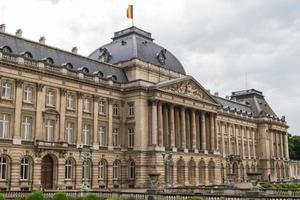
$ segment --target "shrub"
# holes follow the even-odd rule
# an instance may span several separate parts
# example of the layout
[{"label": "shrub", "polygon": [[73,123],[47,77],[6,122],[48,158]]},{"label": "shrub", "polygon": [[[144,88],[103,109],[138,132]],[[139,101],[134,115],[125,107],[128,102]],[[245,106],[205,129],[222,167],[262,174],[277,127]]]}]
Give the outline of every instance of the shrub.
[{"label": "shrub", "polygon": [[5,199],[2,193],[0,193],[0,200],[5,200]]},{"label": "shrub", "polygon": [[201,200],[201,198],[199,197],[188,197],[187,200]]},{"label": "shrub", "polygon": [[25,200],[25,197],[17,197],[16,200]]},{"label": "shrub", "polygon": [[40,191],[35,191],[26,196],[25,200],[44,200],[43,193]]},{"label": "shrub", "polygon": [[53,200],[68,200],[67,194],[63,192],[58,192],[56,193],[55,193],[54,197],[53,195]]},{"label": "shrub", "polygon": [[94,194],[89,194],[83,198],[85,199],[83,200],[98,200],[98,197]]}]

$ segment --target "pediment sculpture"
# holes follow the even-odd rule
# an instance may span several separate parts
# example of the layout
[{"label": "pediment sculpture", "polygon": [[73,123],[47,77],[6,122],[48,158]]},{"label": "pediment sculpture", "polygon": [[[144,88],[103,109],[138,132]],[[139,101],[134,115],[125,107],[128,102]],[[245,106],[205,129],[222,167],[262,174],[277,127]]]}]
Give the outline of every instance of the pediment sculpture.
[{"label": "pediment sculpture", "polygon": [[190,97],[200,99],[204,99],[208,100],[208,98],[204,92],[204,91],[201,90],[197,84],[190,80],[188,81],[186,81],[171,85],[164,88],[163,89],[163,90],[171,92]]}]

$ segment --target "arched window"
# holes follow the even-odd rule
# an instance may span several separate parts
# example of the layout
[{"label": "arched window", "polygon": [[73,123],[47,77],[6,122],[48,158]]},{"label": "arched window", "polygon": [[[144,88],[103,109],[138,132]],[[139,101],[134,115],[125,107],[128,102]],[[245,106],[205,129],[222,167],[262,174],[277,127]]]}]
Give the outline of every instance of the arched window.
[{"label": "arched window", "polygon": [[65,161],[65,179],[68,180],[72,180],[73,176],[73,163],[71,159],[69,159]]},{"label": "arched window", "polygon": [[3,48],[2,46],[2,51],[6,53],[12,53],[12,51],[10,47],[6,46],[4,46]]},{"label": "arched window", "polygon": [[28,58],[33,58],[32,54],[29,52],[25,52],[21,55],[23,55],[23,57]]},{"label": "arched window", "polygon": [[103,72],[99,71],[97,72],[97,76],[101,78],[102,77],[104,76]]},{"label": "arched window", "polygon": [[199,183],[203,184],[204,186],[205,182],[206,176],[205,170],[206,172],[206,166],[204,160],[201,160],[199,164]]},{"label": "arched window", "polygon": [[177,163],[177,183],[180,185],[184,185],[185,181],[185,165],[184,160],[180,159]]},{"label": "arched window", "polygon": [[99,178],[102,180],[107,180],[107,161],[103,159],[100,161],[99,168]]},{"label": "arched window", "polygon": [[212,185],[215,181],[215,165],[213,161],[211,160],[209,163],[208,168],[209,172],[208,170],[208,175],[209,181]]},{"label": "arched window", "polygon": [[120,178],[120,162],[118,161],[114,161],[113,166],[113,179],[115,180],[119,180]]},{"label": "arched window", "polygon": [[21,180],[28,180],[29,178],[29,166],[30,168],[29,163],[30,165],[28,158],[23,158],[21,159],[20,174]]},{"label": "arched window", "polygon": [[244,166],[241,162],[240,167],[240,177],[243,182],[245,179],[245,173]]},{"label": "arched window", "polygon": [[7,178],[7,160],[6,158],[2,156],[1,158],[0,156],[0,180],[6,180]]},{"label": "arched window", "polygon": [[188,164],[188,180],[190,185],[195,185],[196,183],[196,164],[194,160],[192,159],[191,159]]},{"label": "arched window", "polygon": [[128,170],[128,178],[131,179],[135,179],[135,175],[136,171],[135,167],[135,163],[136,162],[132,161],[129,163]]}]

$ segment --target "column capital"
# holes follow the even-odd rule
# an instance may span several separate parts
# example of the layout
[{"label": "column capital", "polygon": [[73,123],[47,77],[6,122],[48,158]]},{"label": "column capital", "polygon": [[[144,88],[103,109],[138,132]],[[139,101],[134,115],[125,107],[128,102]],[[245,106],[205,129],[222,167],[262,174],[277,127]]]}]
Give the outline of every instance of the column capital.
[{"label": "column capital", "polygon": [[16,87],[22,87],[22,86],[24,82],[24,81],[20,79],[16,79],[15,82],[16,83]]},{"label": "column capital", "polygon": [[63,88],[60,88],[60,95],[62,96],[66,96],[67,92],[67,89]]},{"label": "column capital", "polygon": [[93,95],[93,100],[95,101],[99,101],[100,99],[101,98],[97,95]]},{"label": "column capital", "polygon": [[38,91],[42,91],[44,87],[44,85],[39,83],[36,84],[37,90]]},{"label": "column capital", "polygon": [[83,98],[84,94],[81,92],[77,92],[78,99],[79,98]]}]

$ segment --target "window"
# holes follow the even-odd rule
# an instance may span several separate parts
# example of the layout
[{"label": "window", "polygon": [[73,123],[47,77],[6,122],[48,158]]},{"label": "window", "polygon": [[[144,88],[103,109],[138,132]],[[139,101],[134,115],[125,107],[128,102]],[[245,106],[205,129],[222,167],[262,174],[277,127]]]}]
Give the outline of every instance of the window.
[{"label": "window", "polygon": [[3,82],[2,87],[2,97],[5,98],[10,99],[11,97],[12,84],[8,82]]},{"label": "window", "polygon": [[47,91],[46,100],[46,105],[49,106],[55,106],[55,92],[53,90],[49,90]]},{"label": "window", "polygon": [[106,101],[100,101],[99,104],[99,113],[101,114],[105,114],[106,113],[105,102]]},{"label": "window", "polygon": [[6,46],[5,46],[2,48],[3,52],[8,53],[12,53],[12,51],[10,47]]},{"label": "window", "polygon": [[119,146],[119,129],[117,128],[113,128],[112,136],[113,142],[113,146]]},{"label": "window", "polygon": [[53,141],[54,131],[54,120],[46,120],[45,131],[45,140],[49,142]]},{"label": "window", "polygon": [[21,159],[20,174],[21,180],[28,180],[29,178],[29,160],[27,158],[23,158]]},{"label": "window", "polygon": [[134,110],[135,112],[134,107],[134,103],[129,103],[128,106],[128,115],[130,116],[134,116],[134,112],[135,114]]},{"label": "window", "polygon": [[30,52],[26,52],[22,55],[26,58],[33,58],[32,54]]},{"label": "window", "polygon": [[9,134],[9,130],[10,116],[7,114],[0,114],[0,138],[7,138]]},{"label": "window", "polygon": [[131,179],[135,179],[135,163],[136,162],[132,161],[129,163],[128,170],[128,178]]},{"label": "window", "polygon": [[105,160],[101,160],[100,162],[99,169],[99,178],[102,180],[106,180],[107,178],[107,162]]},{"label": "window", "polygon": [[119,114],[119,105],[117,104],[113,104],[113,114],[114,116],[118,116]]},{"label": "window", "polygon": [[99,129],[99,145],[101,146],[105,146],[106,144],[106,130],[104,126],[100,126]]},{"label": "window", "polygon": [[33,97],[33,88],[29,86],[25,86],[24,91],[23,101],[27,103],[32,103]]},{"label": "window", "polygon": [[84,99],[83,105],[84,103],[83,108],[84,106],[84,112],[91,112],[91,100],[86,98],[87,99]]},{"label": "window", "polygon": [[26,140],[30,140],[31,138],[32,122],[32,118],[28,116],[24,116],[22,120],[22,139]]},{"label": "window", "polygon": [[67,97],[67,109],[73,109],[71,110],[75,109],[75,99],[74,95],[70,94],[68,94]]},{"label": "window", "polygon": [[113,178],[114,180],[118,180],[120,177],[120,165],[119,161],[115,161],[113,164]]},{"label": "window", "polygon": [[66,132],[67,134],[66,133],[67,139],[67,143],[71,144],[72,142],[73,144],[74,127],[74,123],[72,122],[67,122]]},{"label": "window", "polygon": [[72,167],[73,169],[72,164],[72,160],[68,159],[67,161],[66,159],[65,166],[65,179],[68,180],[72,180]]},{"label": "window", "polygon": [[128,147],[133,147],[134,145],[134,136],[135,132],[134,134],[134,128],[129,128],[128,131]]},{"label": "window", "polygon": [[49,57],[45,59],[45,62],[48,64],[54,64],[54,62],[52,58]]},{"label": "window", "polygon": [[88,124],[84,124],[83,129],[83,144],[85,145],[89,145],[89,139],[90,129],[90,125]]},{"label": "window", "polygon": [[6,180],[7,174],[7,160],[6,158],[2,156],[1,158],[0,156],[0,180]]}]

